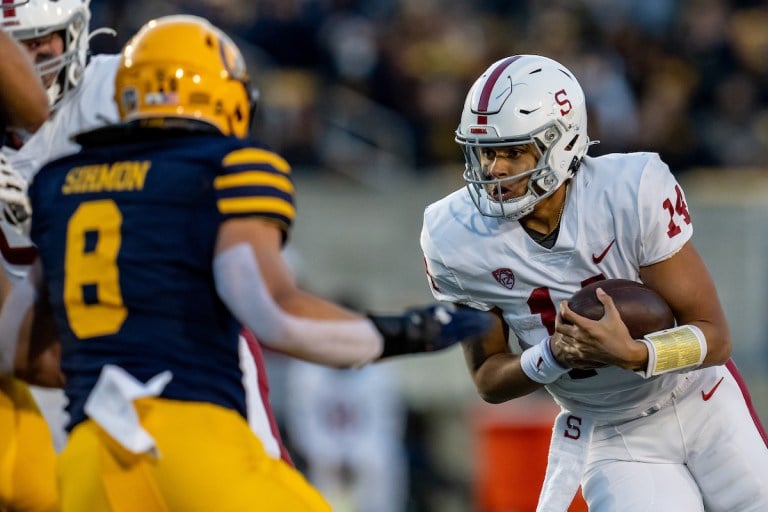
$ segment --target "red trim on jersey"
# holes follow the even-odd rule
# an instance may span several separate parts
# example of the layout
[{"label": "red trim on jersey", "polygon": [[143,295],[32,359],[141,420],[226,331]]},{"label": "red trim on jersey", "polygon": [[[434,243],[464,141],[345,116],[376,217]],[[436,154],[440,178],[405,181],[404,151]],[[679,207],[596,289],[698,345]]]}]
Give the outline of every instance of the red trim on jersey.
[{"label": "red trim on jersey", "polygon": [[[505,59],[492,71],[481,92],[477,111],[482,113],[487,111],[491,93],[502,72],[511,64],[520,58],[519,54]],[[478,124],[487,124],[487,116],[478,116]]]},{"label": "red trim on jersey", "polygon": [[755,425],[765,444],[768,448],[768,435],[753,405],[752,400],[745,382],[732,359],[729,359],[725,365],[736,381],[741,391],[748,409]]},{"label": "red trim on jersey", "polygon": [[269,399],[269,385],[263,355],[260,344],[254,334],[246,329],[242,329],[241,334],[244,338],[257,368],[259,393],[270,425],[270,430],[277,441],[280,449],[281,459],[293,467],[295,467],[289,453],[282,440],[280,433]]},{"label": "red trim on jersey", "polygon": [[428,278],[430,284],[433,289],[439,292],[441,291],[439,287],[431,274],[430,274],[427,262],[426,257],[424,257],[423,260],[425,267],[425,271]]},{"label": "red trim on jersey", "polygon": [[15,247],[11,247],[2,229],[0,229],[0,252],[4,260],[10,264],[27,266],[33,264],[37,256],[37,249],[35,246]]}]

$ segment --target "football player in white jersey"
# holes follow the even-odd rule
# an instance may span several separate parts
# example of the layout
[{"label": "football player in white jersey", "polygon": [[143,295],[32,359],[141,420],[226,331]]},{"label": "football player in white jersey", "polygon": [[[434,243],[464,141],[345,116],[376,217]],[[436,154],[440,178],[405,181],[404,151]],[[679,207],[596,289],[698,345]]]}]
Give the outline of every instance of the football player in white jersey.
[{"label": "football player in white jersey", "polygon": [[[11,374],[15,361],[15,351],[7,345],[0,343],[0,462],[0,510],[52,511],[58,509],[58,494],[55,482],[55,456],[51,435],[25,383]],[[49,110],[47,98],[40,79],[35,71],[31,60],[22,47],[5,32],[0,31],[0,117],[0,137],[5,133],[6,126],[16,129],[34,130],[46,120]],[[9,167],[4,155],[0,154],[0,185],[4,198],[16,202],[25,202],[26,184]],[[5,293],[10,284],[0,269],[0,291]]]},{"label": "football player in white jersey", "polygon": [[[102,29],[89,33],[90,12],[88,0],[15,0],[3,3],[2,22],[4,30],[26,48],[47,91],[52,115],[37,131],[12,130],[8,133],[2,151],[9,164],[5,168],[7,174],[20,175],[29,183],[39,168],[49,160],[77,151],[80,147],[70,140],[70,135],[119,120],[114,98],[114,79],[120,55],[99,55],[88,60],[88,41],[94,34],[110,29]],[[2,263],[8,276],[16,282],[24,277],[35,252],[25,230],[18,227],[28,218],[18,204],[14,207],[5,206],[7,213],[0,222],[0,247],[2,251]],[[58,451],[62,448],[66,440],[65,425],[69,418],[64,411],[65,397],[60,389],[31,386],[31,391],[50,426]],[[8,204],[14,201],[6,197],[8,189],[3,187],[0,197]]]},{"label": "football player in white jersey", "polygon": [[[479,395],[488,402],[501,403],[545,387],[563,409],[554,424],[547,474],[539,499],[539,511],[565,511],[580,483],[591,512],[676,511],[740,512],[768,510],[768,451],[765,434],[731,358],[731,335],[710,274],[691,241],[692,223],[682,188],[656,153],[631,153],[589,157],[585,97],[576,77],[560,63],[536,55],[518,55],[496,61],[479,77],[468,93],[455,139],[465,153],[465,187],[426,208],[421,238],[430,287],[436,298],[496,313],[496,328],[480,343],[464,345],[466,360]],[[566,300],[584,285],[606,278],[623,278],[645,283],[664,298],[675,314],[677,327],[634,341],[608,295],[597,293],[607,312],[595,322],[569,311]],[[516,355],[507,344],[509,329],[518,340],[523,355]]]},{"label": "football player in white jersey", "polygon": [[70,140],[70,135],[118,121],[118,114],[114,99],[114,79],[120,55],[98,55],[88,59],[88,43],[92,36],[112,29],[100,29],[89,33],[90,15],[89,0],[17,0],[3,7],[3,26],[18,41],[25,45],[36,62],[38,71],[44,82],[54,114],[11,158],[14,168],[30,180],[38,169],[49,160],[77,151],[80,147]]}]

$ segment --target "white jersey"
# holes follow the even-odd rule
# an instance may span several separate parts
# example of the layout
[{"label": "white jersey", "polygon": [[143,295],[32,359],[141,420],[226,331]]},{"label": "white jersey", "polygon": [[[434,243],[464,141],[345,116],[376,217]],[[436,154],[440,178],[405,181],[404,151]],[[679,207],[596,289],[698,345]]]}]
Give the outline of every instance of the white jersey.
[{"label": "white jersey", "polygon": [[119,54],[94,56],[86,67],[82,81],[74,92],[66,96],[58,106],[52,117],[36,132],[27,140],[19,151],[11,157],[12,166],[31,182],[37,171],[48,161],[79,151],[79,146],[70,139],[75,134],[119,121],[119,116],[114,98],[114,84],[116,72],[121,58]]},{"label": "white jersey", "polygon": [[[95,56],[89,61],[81,82],[75,90],[63,99],[52,116],[37,131],[24,141],[23,146],[17,151],[6,147],[2,149],[15,169],[30,183],[43,164],[52,160],[79,151],[79,146],[70,139],[75,134],[119,121],[119,116],[114,98],[114,81],[120,58],[120,54]],[[13,282],[23,279],[35,257],[36,252],[28,236],[4,220],[0,220],[0,247],[3,256],[1,260],[7,274]],[[68,421],[68,414],[63,410],[66,399],[62,390],[30,386],[31,390],[50,427],[56,449],[60,451],[65,445],[67,437],[64,427]]]},{"label": "white jersey", "polygon": [[[79,151],[79,146],[70,139],[75,134],[119,121],[119,116],[114,98],[114,84],[116,72],[120,61],[120,54],[99,55],[92,58],[86,67],[83,78],[77,89],[63,99],[50,119],[45,122],[41,128],[29,137],[18,151],[4,147],[3,151],[7,156],[13,168],[17,171],[30,183],[43,165],[52,160]],[[3,220],[0,220],[0,245],[3,255],[2,262],[11,280],[22,279],[34,258],[34,251],[30,250],[32,244],[28,237]]]},{"label": "white jersey", "polygon": [[[608,278],[623,278],[639,281],[639,268],[665,260],[675,254],[692,237],[692,226],[681,187],[657,154],[633,153],[584,158],[580,169],[570,183],[557,241],[551,249],[544,248],[530,237],[519,222],[485,217],[476,210],[466,189],[462,189],[431,205],[425,211],[421,242],[432,292],[436,299],[466,304],[483,310],[500,309],[506,322],[517,337],[522,349],[528,348],[554,332],[557,305],[594,280]],[[637,417],[658,409],[678,383],[679,373],[666,374],[647,380],[633,372],[616,367],[607,367],[591,371],[572,371],[546,387],[556,400],[565,409],[600,420],[613,421]]]}]

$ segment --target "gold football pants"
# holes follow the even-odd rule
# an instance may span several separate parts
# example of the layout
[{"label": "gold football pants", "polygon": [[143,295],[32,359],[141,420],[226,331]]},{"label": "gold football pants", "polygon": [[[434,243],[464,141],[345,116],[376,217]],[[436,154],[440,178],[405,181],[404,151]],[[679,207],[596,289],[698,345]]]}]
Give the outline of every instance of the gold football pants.
[{"label": "gold football pants", "polygon": [[330,506],[302,475],[283,461],[269,456],[244,419],[234,411],[208,403],[179,401],[155,398],[143,398],[134,402],[143,428],[155,439],[157,455],[147,453],[135,454],[126,450],[91,420],[84,421],[72,431],[68,444],[60,456],[58,469],[63,512],[80,512],[87,510],[122,512],[200,511],[235,512],[257,510],[266,512],[305,511],[331,512]]},{"label": "gold football pants", "polygon": [[56,463],[56,456],[50,431],[25,382],[11,377],[0,377],[0,510],[16,512],[46,512],[59,510],[55,471]]}]

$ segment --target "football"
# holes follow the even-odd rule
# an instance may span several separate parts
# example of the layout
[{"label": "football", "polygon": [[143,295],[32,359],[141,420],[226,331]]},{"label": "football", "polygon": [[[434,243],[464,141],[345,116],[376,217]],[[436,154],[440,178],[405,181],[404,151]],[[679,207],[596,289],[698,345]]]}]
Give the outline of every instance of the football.
[{"label": "football", "polygon": [[601,288],[612,297],[622,319],[627,326],[631,336],[635,339],[642,339],[647,333],[674,327],[675,319],[671,309],[664,299],[653,290],[638,282],[624,279],[608,279],[595,282],[583,288],[575,293],[568,302],[570,309],[580,315],[598,321],[604,314],[604,307],[596,297],[596,288]]}]

